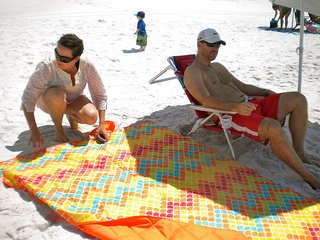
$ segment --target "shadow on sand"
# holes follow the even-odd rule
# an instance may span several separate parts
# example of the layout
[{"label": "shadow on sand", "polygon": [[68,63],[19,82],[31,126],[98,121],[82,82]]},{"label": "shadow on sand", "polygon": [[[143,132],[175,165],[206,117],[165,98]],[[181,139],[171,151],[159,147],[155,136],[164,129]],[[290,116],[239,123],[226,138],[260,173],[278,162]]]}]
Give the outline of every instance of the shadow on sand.
[{"label": "shadow on sand", "polygon": [[[40,126],[39,129],[40,133],[43,135],[45,143],[40,147],[36,148],[33,148],[30,144],[30,147],[28,144],[29,140],[30,132],[29,130],[21,132],[18,137],[18,140],[11,146],[5,146],[9,151],[14,152],[21,152],[16,156],[23,156],[36,152],[40,151],[43,152],[49,147],[57,145],[58,144],[60,144],[54,140],[55,133],[55,129],[54,125],[46,125],[44,126]],[[73,130],[68,127],[64,127],[64,130],[69,139],[69,143],[71,144],[76,140],[82,139],[86,137],[88,133],[88,132],[81,133],[80,131]]]},{"label": "shadow on sand", "polygon": [[[263,177],[253,170],[243,166],[229,159],[207,147],[194,141],[190,141],[179,134],[168,132],[163,132],[159,126],[153,126],[141,127],[142,121],[138,121],[129,127],[125,128],[126,140],[130,148],[130,154],[135,160],[136,172],[144,177],[153,179],[157,182],[162,182],[170,185],[177,189],[192,193],[196,195],[200,195],[217,203],[226,206],[236,212],[243,216],[247,216],[252,219],[270,216],[274,214],[271,209],[273,205],[276,209],[276,214],[286,213],[295,210],[301,210],[316,203],[312,200],[289,191],[289,195],[299,203],[299,205],[282,203],[277,203],[271,198],[269,194],[282,194],[287,195],[288,191],[283,187]],[[243,185],[240,195],[236,196],[233,189]],[[257,205],[266,206],[270,206],[270,208],[261,208],[258,212],[256,209]],[[168,109],[162,112],[163,117],[168,114]],[[170,107],[172,112],[179,112],[174,107]],[[138,145],[139,139],[143,139],[144,144]],[[252,194],[256,199],[246,198]],[[146,117],[142,120],[153,120],[149,117]],[[209,172],[216,173],[210,177],[208,175]],[[254,182],[256,187],[252,187],[250,182]],[[161,111],[158,111],[157,116],[161,116]],[[194,180],[191,179],[192,173],[194,174]],[[155,117],[155,112],[150,115]],[[197,178],[198,184],[194,183]],[[229,173],[228,168],[232,169]]]},{"label": "shadow on sand", "polygon": [[124,54],[125,53],[138,53],[142,52],[138,49],[133,48],[126,50],[127,49],[122,50]]},{"label": "shadow on sand", "polygon": [[[288,29],[275,28],[271,28],[267,26],[259,26],[258,29],[260,30],[276,32],[288,34],[299,35],[300,31],[299,27],[298,29],[286,28]],[[304,30],[304,34],[313,34],[311,33],[306,30]]]},{"label": "shadow on sand", "polygon": [[[153,112],[134,123],[129,127],[125,128],[126,140],[130,148],[130,156],[135,158],[134,172],[132,168],[126,169],[121,167],[121,172],[126,171],[130,174],[137,174],[146,177],[146,179],[154,179],[156,184],[162,183],[171,185],[177,189],[185,191],[193,196],[200,195],[210,200],[214,203],[222,205],[242,216],[246,216],[252,219],[268,218],[269,216],[282,214],[297,210],[301,210],[315,204],[315,203],[302,196],[291,194],[291,192],[284,193],[280,191],[283,187],[262,177],[249,168],[241,166],[226,158],[222,155],[194,141],[190,141],[176,132],[162,134],[151,134],[153,130],[157,132],[158,126],[145,129],[139,127],[140,122],[147,120],[157,122],[162,126],[176,129],[180,134],[183,127],[189,128],[195,117],[193,110],[186,105],[184,106],[169,106],[161,110]],[[37,207],[37,211],[46,219],[55,225],[60,225],[67,230],[73,232],[78,233],[77,229],[67,223],[53,220],[51,208],[38,205],[38,201],[29,197],[26,193],[21,193],[21,197],[27,201],[32,200]],[[19,139],[11,149],[17,151],[22,143],[25,145],[29,135],[29,131],[25,131],[19,135]],[[39,128],[42,133],[47,132],[51,136],[54,132],[54,126],[44,126]],[[275,202],[270,194],[283,194],[283,202]],[[248,178],[252,178],[254,183],[257,188],[249,186]],[[173,205],[172,208],[178,210],[186,205]],[[233,194],[233,187],[240,192],[240,197]],[[219,216],[217,214],[216,219],[223,221],[223,215]],[[216,170],[221,168],[230,169],[230,172],[220,170]],[[212,204],[207,206],[210,210],[214,211]],[[207,177],[212,172],[216,172],[215,176]],[[69,137],[70,128],[65,130]],[[121,141],[118,139],[114,144],[118,144]],[[286,194],[288,195],[289,201],[287,201]],[[116,161],[120,161],[116,155]],[[182,176],[186,177],[184,182]],[[178,144],[180,148],[175,148]],[[189,152],[184,150],[189,148]],[[87,237],[82,232],[81,235]],[[299,202],[296,206],[296,201]]]}]

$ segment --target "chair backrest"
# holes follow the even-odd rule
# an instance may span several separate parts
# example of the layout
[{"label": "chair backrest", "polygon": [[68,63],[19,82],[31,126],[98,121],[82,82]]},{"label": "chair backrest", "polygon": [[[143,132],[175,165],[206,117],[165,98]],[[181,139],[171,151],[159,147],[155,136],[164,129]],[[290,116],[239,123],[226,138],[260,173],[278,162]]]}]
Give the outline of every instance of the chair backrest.
[{"label": "chair backrest", "polygon": [[310,20],[315,23],[316,23],[320,24],[320,16],[315,16],[317,15],[311,14],[309,13]]},{"label": "chair backrest", "polygon": [[[185,84],[184,83],[184,73],[187,67],[191,65],[193,62],[195,58],[195,54],[191,54],[189,55],[173,56],[168,58],[169,63],[175,68],[175,74],[177,77],[188,98],[190,102],[196,105],[200,105],[200,104],[190,93],[186,88]],[[195,110],[196,115],[200,118],[204,118],[208,116],[206,112]]]}]

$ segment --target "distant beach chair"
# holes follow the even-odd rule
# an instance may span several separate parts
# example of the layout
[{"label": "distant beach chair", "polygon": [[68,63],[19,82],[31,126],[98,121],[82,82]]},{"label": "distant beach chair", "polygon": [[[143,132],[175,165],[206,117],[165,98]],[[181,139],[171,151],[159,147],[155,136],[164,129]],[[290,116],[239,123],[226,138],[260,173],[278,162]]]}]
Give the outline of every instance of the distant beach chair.
[{"label": "distant beach chair", "polygon": [[312,14],[308,13],[309,15],[309,19],[306,23],[306,27],[308,32],[315,33],[320,33],[320,17]]},{"label": "distant beach chair", "polygon": [[[308,31],[309,31],[310,25],[313,26],[313,25],[316,26],[320,24],[320,17],[316,15],[308,13],[309,17],[309,19],[308,20],[305,16],[304,19],[304,26],[306,26]],[[294,11],[294,15],[296,22],[295,28],[294,26],[293,29],[297,28],[296,27],[301,25],[300,20],[300,10],[295,9]]]},{"label": "distant beach chair", "polygon": [[[231,131],[230,129],[232,121],[228,114],[235,114],[236,112],[223,111],[215,109],[207,108],[201,106],[185,87],[183,79],[184,73],[186,68],[191,65],[195,58],[195,54],[189,54],[191,55],[173,56],[167,58],[169,65],[151,79],[149,81],[150,85],[151,84],[157,83],[177,78],[184,91],[188,98],[191,103],[190,107],[194,110],[198,118],[198,119],[188,134],[189,135],[193,133],[202,127],[211,130],[218,132],[224,133],[229,147],[231,152],[234,159],[236,159],[233,143],[241,137],[244,136],[243,134],[234,130]],[[167,78],[159,79],[164,73],[169,70],[173,70],[176,76]],[[231,140],[230,134],[231,134],[237,138]],[[216,123],[220,120],[221,125]]]},{"label": "distant beach chair", "polygon": [[311,22],[315,23],[320,24],[320,16],[317,16],[313,14],[308,13],[308,14],[310,18],[309,22]]}]

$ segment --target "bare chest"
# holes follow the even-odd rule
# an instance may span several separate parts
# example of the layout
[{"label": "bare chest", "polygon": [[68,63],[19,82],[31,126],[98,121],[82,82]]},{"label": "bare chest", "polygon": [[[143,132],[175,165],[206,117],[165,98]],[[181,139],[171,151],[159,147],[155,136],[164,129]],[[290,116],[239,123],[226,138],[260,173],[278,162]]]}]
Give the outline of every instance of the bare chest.
[{"label": "bare chest", "polygon": [[220,71],[214,67],[208,67],[202,72],[203,76],[202,75],[205,84],[208,87],[223,87],[223,85],[232,85],[233,83],[232,79],[226,74],[221,71]]},{"label": "bare chest", "polygon": [[204,84],[211,95],[222,99],[229,100],[233,102],[238,102],[239,100],[238,98],[243,94],[235,85],[233,81],[233,79],[231,75],[218,70],[213,67],[209,68],[203,72],[203,78]]}]

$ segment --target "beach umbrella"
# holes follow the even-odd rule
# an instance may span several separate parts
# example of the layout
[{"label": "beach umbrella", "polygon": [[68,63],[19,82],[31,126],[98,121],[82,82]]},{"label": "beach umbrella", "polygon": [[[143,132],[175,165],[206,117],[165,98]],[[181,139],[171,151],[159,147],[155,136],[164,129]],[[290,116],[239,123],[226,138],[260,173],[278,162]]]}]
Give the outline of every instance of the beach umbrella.
[{"label": "beach umbrella", "polygon": [[298,49],[297,47],[297,51],[299,55],[299,66],[298,85],[298,91],[301,92],[302,78],[302,72],[303,52],[303,46],[304,20],[304,12],[307,12],[315,15],[320,16],[320,0],[269,0],[273,3],[283,6],[289,7],[291,8],[300,10],[300,43]]}]

